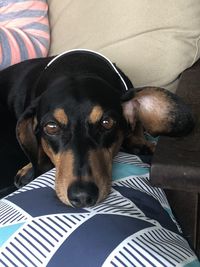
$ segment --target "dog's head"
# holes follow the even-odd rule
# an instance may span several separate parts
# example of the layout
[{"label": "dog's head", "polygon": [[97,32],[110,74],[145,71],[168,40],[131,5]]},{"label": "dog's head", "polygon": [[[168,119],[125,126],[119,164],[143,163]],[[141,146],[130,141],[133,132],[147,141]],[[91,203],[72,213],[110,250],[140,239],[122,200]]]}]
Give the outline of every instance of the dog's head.
[{"label": "dog's head", "polygon": [[91,206],[101,201],[108,195],[111,186],[112,162],[114,155],[118,152],[128,128],[134,129],[137,119],[141,122],[145,129],[152,134],[177,134],[186,131],[190,128],[191,115],[186,107],[179,99],[163,89],[157,88],[144,88],[140,90],[129,89],[125,86],[125,81],[114,66],[107,62],[103,65],[100,59],[89,61],[84,59],[83,53],[70,60],[62,56],[48,66],[42,75],[34,91],[35,99],[22,115],[17,123],[17,135],[20,143],[35,168],[43,170],[47,157],[56,168],[55,186],[57,195],[62,202],[76,207]]}]

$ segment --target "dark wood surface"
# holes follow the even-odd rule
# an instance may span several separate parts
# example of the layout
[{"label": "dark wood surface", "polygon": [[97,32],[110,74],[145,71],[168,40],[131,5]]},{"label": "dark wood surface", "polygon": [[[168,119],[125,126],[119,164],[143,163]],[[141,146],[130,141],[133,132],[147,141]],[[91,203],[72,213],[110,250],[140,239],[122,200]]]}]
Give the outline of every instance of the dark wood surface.
[{"label": "dark wood surface", "polygon": [[153,159],[151,171],[151,180],[152,184],[165,188],[200,192],[200,61],[193,67],[184,72],[180,80],[179,86],[177,92],[178,95],[183,98],[186,103],[191,106],[194,116],[196,125],[193,131],[188,136],[179,138],[164,137],[160,137]]},{"label": "dark wood surface", "polygon": [[182,74],[178,88],[177,93],[191,108],[193,112],[195,120],[195,128],[188,136],[179,138],[160,137],[157,147],[153,157],[150,175],[150,180],[152,185],[161,187],[161,188],[165,189],[170,203],[175,216],[182,228],[185,236],[189,241],[191,245],[200,257],[200,59],[194,66],[187,70]]}]

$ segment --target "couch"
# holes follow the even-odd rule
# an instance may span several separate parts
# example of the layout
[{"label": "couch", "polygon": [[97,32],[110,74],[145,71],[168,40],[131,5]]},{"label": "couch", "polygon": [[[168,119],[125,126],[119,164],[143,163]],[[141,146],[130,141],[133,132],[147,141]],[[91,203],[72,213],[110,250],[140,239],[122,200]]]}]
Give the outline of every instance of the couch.
[{"label": "couch", "polygon": [[[170,167],[176,165],[175,170],[179,169],[180,163],[175,155],[179,155],[179,148],[184,142],[185,157],[191,168],[194,161],[186,155],[190,153],[191,135],[185,145],[185,139],[170,139],[163,137],[159,139],[152,165],[149,179],[150,166],[136,156],[121,152],[114,160],[113,167],[113,185],[111,194],[102,204],[90,209],[74,209],[65,206],[56,199],[54,189],[54,169],[39,177],[27,186],[12,193],[1,200],[0,206],[1,212],[0,245],[2,249],[0,261],[3,266],[68,266],[200,266],[192,247],[199,255],[199,248],[196,242],[198,234],[191,237],[184,219],[188,219],[188,213],[180,214],[180,210],[183,205],[178,205],[174,199],[185,191],[185,208],[188,204],[187,195],[192,195],[190,205],[199,191],[198,168],[190,187],[190,174],[181,168],[179,173],[180,178],[174,177],[174,170]],[[163,2],[159,0],[149,3],[149,1],[121,1],[107,0],[100,1],[88,0],[87,3],[79,0],[75,1],[66,0],[64,1],[48,0],[51,35],[51,43],[49,55],[54,55],[73,48],[84,48],[96,50],[108,57],[120,67],[131,79],[135,87],[151,85],[161,86],[179,94],[188,101],[187,94],[182,96],[182,92],[190,92],[191,81],[185,78],[187,71],[180,77],[182,72],[192,66],[200,56],[200,6],[198,0],[182,1],[183,0]],[[186,232],[185,236],[172,213],[171,207],[175,208],[175,213],[178,217],[178,221]],[[171,202],[170,207],[164,191],[156,186],[166,188]],[[198,201],[195,201],[195,217],[199,215],[197,209]],[[197,232],[199,220],[197,219],[195,231]],[[185,238],[189,238],[191,248]],[[198,66],[194,69],[198,74]],[[177,150],[168,151],[173,147]],[[193,73],[193,67],[188,71]],[[174,154],[174,161],[170,161]],[[186,187],[191,193],[187,193]],[[198,166],[198,157],[196,161]]]}]

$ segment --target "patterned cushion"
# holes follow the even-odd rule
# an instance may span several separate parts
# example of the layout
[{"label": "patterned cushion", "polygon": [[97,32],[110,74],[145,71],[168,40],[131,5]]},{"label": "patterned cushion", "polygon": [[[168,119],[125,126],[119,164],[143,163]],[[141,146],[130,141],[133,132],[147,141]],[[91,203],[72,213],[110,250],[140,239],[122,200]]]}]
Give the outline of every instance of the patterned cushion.
[{"label": "patterned cushion", "polygon": [[151,187],[149,183],[148,165],[141,162],[138,157],[120,152],[113,162],[113,182],[112,191],[106,200],[93,208],[77,209],[63,205],[56,197],[54,189],[54,169],[36,179],[28,185],[6,197],[0,201],[0,221],[1,225],[0,232],[0,266],[53,266],[93,267],[124,266],[200,266],[198,260],[186,241],[182,236],[180,229],[174,218],[164,193],[161,189]]},{"label": "patterned cushion", "polygon": [[47,12],[48,12],[48,8],[47,4],[45,0],[0,0],[0,70],[11,65],[19,62],[26,59],[44,56],[46,56],[48,51],[49,45],[49,28]]}]

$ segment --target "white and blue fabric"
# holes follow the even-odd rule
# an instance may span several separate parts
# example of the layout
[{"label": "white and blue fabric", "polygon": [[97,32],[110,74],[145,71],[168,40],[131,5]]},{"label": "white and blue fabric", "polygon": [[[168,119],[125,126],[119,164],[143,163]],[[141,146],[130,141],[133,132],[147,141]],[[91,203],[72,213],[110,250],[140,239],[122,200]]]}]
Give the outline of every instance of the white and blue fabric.
[{"label": "white and blue fabric", "polygon": [[149,182],[149,166],[145,164],[136,156],[120,152],[113,162],[113,176],[112,191],[106,200],[92,208],[79,209],[66,206],[57,199],[54,188],[55,169],[42,175],[26,186],[11,194],[0,201],[0,266],[9,267],[33,266],[38,267],[46,266],[51,267],[110,267],[126,267],[130,266],[143,267],[169,267],[173,266],[196,267],[200,266],[198,259],[182,235],[180,229],[173,216],[164,192],[160,189],[151,186]]}]

